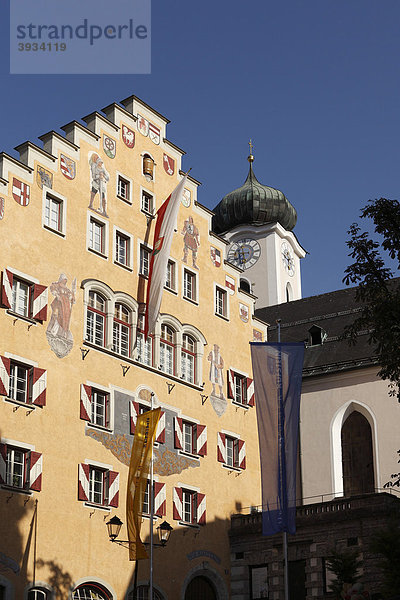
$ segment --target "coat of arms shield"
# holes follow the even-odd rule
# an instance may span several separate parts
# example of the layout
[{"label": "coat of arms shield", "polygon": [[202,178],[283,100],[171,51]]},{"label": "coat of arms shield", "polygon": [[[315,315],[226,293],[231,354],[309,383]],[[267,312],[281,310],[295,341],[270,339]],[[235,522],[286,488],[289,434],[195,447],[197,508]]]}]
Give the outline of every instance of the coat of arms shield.
[{"label": "coat of arms shield", "polygon": [[139,131],[142,135],[147,136],[149,131],[149,121],[139,114],[137,116],[137,126]]},{"label": "coat of arms shield", "polygon": [[16,202],[22,206],[27,206],[30,201],[30,186],[22,182],[15,177],[13,178],[12,193],[13,197]]},{"label": "coat of arms shield", "polygon": [[5,211],[5,199],[1,197],[0,198],[0,220],[3,219]]},{"label": "coat of arms shield", "polygon": [[68,157],[62,154],[60,154],[60,170],[61,172],[67,179],[72,180],[75,178],[76,172],[76,166],[74,161]]},{"label": "coat of arms shield", "polygon": [[160,143],[160,129],[151,123],[149,123],[149,134],[148,134],[152,142],[159,146]]},{"label": "coat of arms shield", "polygon": [[40,189],[43,189],[43,186],[52,189],[53,179],[53,174],[42,166],[38,165],[37,168],[37,175],[36,180],[38,185]]},{"label": "coat of arms shield", "polygon": [[168,175],[173,175],[175,171],[175,163],[174,159],[173,159],[166,154],[164,153],[163,157],[163,161],[164,169]]},{"label": "coat of arms shield", "polygon": [[131,149],[134,147],[135,143],[135,135],[134,131],[130,129],[130,128],[123,124],[122,125],[122,139],[126,146]]},{"label": "coat of arms shield", "polygon": [[108,157],[112,159],[115,158],[116,154],[116,141],[110,137],[105,135],[103,137],[103,147],[104,151]]},{"label": "coat of arms shield", "polygon": [[212,246],[210,248],[210,256],[211,260],[214,265],[214,266],[219,267],[221,266],[221,251],[216,248]]}]

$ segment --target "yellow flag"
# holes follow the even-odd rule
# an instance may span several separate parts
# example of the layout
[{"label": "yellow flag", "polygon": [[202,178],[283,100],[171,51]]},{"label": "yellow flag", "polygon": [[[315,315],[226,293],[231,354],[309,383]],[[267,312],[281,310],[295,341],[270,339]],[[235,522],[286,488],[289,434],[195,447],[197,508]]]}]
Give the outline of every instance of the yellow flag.
[{"label": "yellow flag", "polygon": [[153,444],[159,419],[160,417],[161,407],[138,416],[135,431],[131,455],[128,479],[126,505],[126,513],[129,547],[129,561],[149,558],[140,537],[141,517],[144,495],[146,489],[152,455]]}]

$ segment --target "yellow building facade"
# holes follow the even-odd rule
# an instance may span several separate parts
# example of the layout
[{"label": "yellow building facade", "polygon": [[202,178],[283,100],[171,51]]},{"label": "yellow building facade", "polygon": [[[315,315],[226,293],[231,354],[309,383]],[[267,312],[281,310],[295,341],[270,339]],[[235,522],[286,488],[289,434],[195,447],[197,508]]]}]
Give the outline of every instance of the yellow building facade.
[{"label": "yellow building facade", "polygon": [[[0,600],[86,599],[115,600],[132,599],[134,563],[128,561],[128,550],[108,541],[106,523],[114,514],[125,520],[125,501],[129,459],[137,416],[152,405],[163,409],[154,450],[156,528],[165,519],[174,527],[167,548],[154,550],[154,585],[158,600],[201,598],[224,600],[230,597],[230,564],[228,531],[231,513],[260,503],[258,446],[249,341],[265,339],[265,325],[253,317],[255,297],[239,288],[240,269],[226,262],[227,242],[211,231],[212,213],[198,202],[198,182],[189,174],[173,239],[160,314],[154,333],[145,343],[142,331],[148,270],[157,211],[182,178],[181,161],[184,152],[167,139],[167,119],[135,96],[113,105],[63,127],[64,135],[52,131],[41,136],[42,146],[27,142],[17,147],[20,159],[0,154],[0,245],[1,249],[0,426]],[[139,598],[146,599],[150,564],[141,560],[138,573]],[[148,496],[143,506],[142,531],[144,542],[149,538]],[[125,525],[120,536],[127,539]]]}]

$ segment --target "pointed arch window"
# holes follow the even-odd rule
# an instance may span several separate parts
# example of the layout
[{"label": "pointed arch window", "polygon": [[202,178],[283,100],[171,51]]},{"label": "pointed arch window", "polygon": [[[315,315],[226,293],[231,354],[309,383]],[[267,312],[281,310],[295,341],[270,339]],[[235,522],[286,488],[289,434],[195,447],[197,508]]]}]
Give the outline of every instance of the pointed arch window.
[{"label": "pointed arch window", "polygon": [[359,412],[355,410],[348,416],[343,425],[341,433],[342,456],[343,487],[345,496],[350,496],[374,492],[374,468],[372,434],[371,427],[366,417]]}]

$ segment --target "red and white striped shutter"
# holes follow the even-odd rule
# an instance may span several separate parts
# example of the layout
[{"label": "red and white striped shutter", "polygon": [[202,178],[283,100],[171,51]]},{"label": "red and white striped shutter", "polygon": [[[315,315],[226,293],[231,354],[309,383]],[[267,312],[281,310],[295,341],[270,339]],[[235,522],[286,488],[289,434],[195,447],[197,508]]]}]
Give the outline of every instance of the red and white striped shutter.
[{"label": "red and white striped shutter", "polygon": [[31,451],[30,454],[30,461],[29,484],[29,489],[36,491],[41,491],[42,479],[43,463],[42,454],[37,452]]},{"label": "red and white striped shutter", "polygon": [[0,355],[0,395],[8,396],[9,394],[10,368],[10,359]]},{"label": "red and white striped shutter", "polygon": [[246,382],[247,388],[247,405],[253,407],[255,404],[255,399],[254,382],[252,378],[247,378]]},{"label": "red and white striped shutter", "polygon": [[183,510],[183,501],[182,503],[183,495],[182,488],[178,487],[174,487],[173,490],[173,519],[176,520],[182,520]]},{"label": "red and white striped shutter", "polygon": [[165,483],[154,482],[154,514],[160,517],[165,516],[166,512],[166,487]]},{"label": "red and white striped shutter", "polygon": [[48,288],[46,286],[35,284],[33,291],[32,317],[32,318],[41,321],[45,321],[47,318],[48,292]]},{"label": "red and white striped shutter", "polygon": [[246,469],[246,450],[245,443],[244,441],[239,439],[238,442],[238,455],[239,453],[238,460],[238,464],[239,468],[244,469]]},{"label": "red and white striped shutter", "polygon": [[207,453],[207,427],[204,425],[199,425],[198,423],[197,428],[197,444],[196,446],[197,450],[197,454],[201,456],[205,456]]},{"label": "red and white striped shutter", "polygon": [[180,449],[184,448],[183,447],[183,422],[182,418],[176,417],[175,416],[174,423],[174,444],[175,448]]},{"label": "red and white striped shutter", "polygon": [[135,433],[136,424],[139,413],[139,404],[133,400],[131,398],[130,403],[130,433],[133,434]]},{"label": "red and white striped shutter", "polygon": [[234,397],[234,393],[235,389],[234,384],[234,372],[232,369],[228,369],[227,374],[227,393],[229,398],[233,399]]},{"label": "red and white striped shutter", "polygon": [[7,308],[11,308],[12,304],[12,298],[13,278],[13,274],[9,270],[5,269],[2,275],[2,292],[1,297],[2,305]]},{"label": "red and white striped shutter", "polygon": [[78,469],[78,500],[88,501],[89,497],[89,480],[90,466],[86,464],[80,463]]},{"label": "red and white striped shutter", "polygon": [[0,483],[6,484],[6,468],[7,452],[7,448],[6,444],[0,444]]},{"label": "red and white striped shutter", "polygon": [[200,525],[204,525],[206,522],[206,499],[205,494],[199,493],[197,493],[197,523]]},{"label": "red and white striped shutter", "polygon": [[31,400],[32,404],[39,406],[46,406],[47,375],[47,371],[41,368],[33,367],[32,388],[32,393]]},{"label": "red and white striped shutter", "polygon": [[166,420],[165,413],[166,412],[162,411],[161,412],[157,428],[155,441],[159,443],[165,443],[165,432]]},{"label": "red and white striped shutter", "polygon": [[92,389],[90,385],[81,384],[80,403],[80,418],[87,421],[91,421],[91,401]]},{"label": "red and white striped shutter", "polygon": [[217,435],[217,459],[219,462],[226,463],[226,443],[225,434],[218,432]]},{"label": "red and white striped shutter", "polygon": [[116,508],[118,507],[119,499],[119,472],[109,471],[109,475],[108,480],[109,484],[108,495],[108,505]]}]

